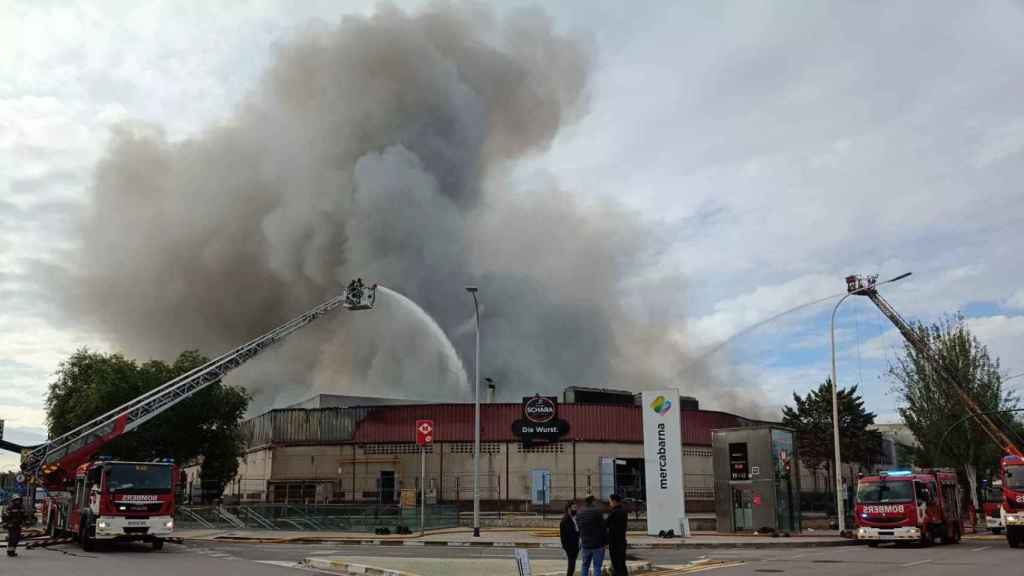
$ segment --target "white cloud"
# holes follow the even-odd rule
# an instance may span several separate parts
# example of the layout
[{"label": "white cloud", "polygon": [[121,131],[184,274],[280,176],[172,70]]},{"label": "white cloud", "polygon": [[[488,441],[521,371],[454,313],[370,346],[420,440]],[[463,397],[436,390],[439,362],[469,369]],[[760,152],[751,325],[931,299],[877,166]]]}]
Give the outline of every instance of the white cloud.
[{"label": "white cloud", "polygon": [[1021,353],[1024,348],[1024,315],[1013,316],[1001,315],[967,318],[967,325],[975,336],[988,347],[990,354],[999,358],[1004,374],[1016,374],[1024,371],[1024,358]]},{"label": "white cloud", "polygon": [[1024,309],[1024,288],[1020,288],[1007,300],[1007,306],[1017,309]]},{"label": "white cloud", "polygon": [[[836,294],[836,282],[834,276],[815,274],[796,278],[781,284],[758,286],[751,291],[729,299],[718,301],[714,306],[714,311],[710,314],[694,318],[688,322],[688,329],[698,348],[715,345],[789,310]],[[779,317],[779,325],[766,326],[766,330],[776,330],[793,318]],[[803,316],[820,311],[821,307],[809,306]]]}]

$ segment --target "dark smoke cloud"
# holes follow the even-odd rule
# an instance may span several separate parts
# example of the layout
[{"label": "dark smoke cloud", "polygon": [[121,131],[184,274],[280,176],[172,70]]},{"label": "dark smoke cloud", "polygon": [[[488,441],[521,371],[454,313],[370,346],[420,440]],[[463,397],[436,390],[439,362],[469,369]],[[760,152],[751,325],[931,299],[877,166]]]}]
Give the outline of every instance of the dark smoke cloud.
[{"label": "dark smoke cloud", "polygon": [[[503,399],[534,392],[556,392],[570,384],[634,388],[677,385],[690,394],[706,385],[701,376],[690,383],[677,381],[685,347],[662,314],[650,312],[624,281],[650,263],[643,222],[624,210],[601,203],[586,204],[548,183],[511,190],[504,176],[517,160],[544,151],[561,128],[584,111],[591,56],[584,43],[557,34],[541,11],[528,10],[500,19],[478,8],[439,5],[411,15],[383,5],[372,18],[346,17],[335,27],[310,30],[279,49],[275,63],[230,120],[186,141],[170,142],[154,127],[132,125],[119,128],[95,174],[92,207],[81,223],[81,248],[70,276],[60,283],[68,311],[133,355],[165,357],[192,346],[212,354],[232,347],[336,293],[354,276],[382,283],[408,296],[436,318],[472,371],[472,302],[462,286],[479,283],[483,305],[482,374],[498,381]],[[441,400],[468,400],[460,365],[445,353],[421,318],[395,298],[379,298],[377,310],[326,319],[240,371],[237,378],[256,393],[256,409],[302,399],[315,391]]]}]

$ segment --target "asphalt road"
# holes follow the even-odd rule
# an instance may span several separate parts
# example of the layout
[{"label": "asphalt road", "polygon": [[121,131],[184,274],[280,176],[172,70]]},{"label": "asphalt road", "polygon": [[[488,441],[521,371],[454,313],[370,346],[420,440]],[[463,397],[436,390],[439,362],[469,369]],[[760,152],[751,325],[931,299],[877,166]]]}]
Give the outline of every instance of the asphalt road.
[{"label": "asphalt road", "polygon": [[[293,564],[307,557],[323,555],[491,558],[511,558],[511,550],[483,548],[457,548],[260,544],[189,543],[185,545],[167,545],[162,552],[153,552],[145,545],[120,545],[89,554],[72,545],[25,551],[17,558],[0,557],[0,574],[15,576],[38,576],[42,574],[74,574],[78,576],[107,576],[111,574],[212,576],[270,576],[311,574]],[[765,574],[859,576],[869,575],[930,576],[998,574],[1015,574],[1024,560],[1024,550],[1012,550],[1000,541],[966,541],[958,546],[937,546],[929,549],[883,547],[875,549],[857,546],[853,547],[770,550],[665,550],[637,551],[635,557],[664,565],[679,565],[703,557],[719,561],[742,562],[736,566],[716,568],[708,571],[720,576],[760,576]],[[530,550],[532,558],[560,558],[558,550]]]}]

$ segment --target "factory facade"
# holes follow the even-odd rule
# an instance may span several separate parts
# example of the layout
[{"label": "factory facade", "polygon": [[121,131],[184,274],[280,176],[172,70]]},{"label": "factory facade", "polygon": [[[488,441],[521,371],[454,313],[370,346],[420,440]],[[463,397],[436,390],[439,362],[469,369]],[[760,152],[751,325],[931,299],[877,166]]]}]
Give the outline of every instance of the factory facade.
[{"label": "factory facade", "polygon": [[[300,503],[395,503],[425,481],[428,502],[466,505],[473,500],[473,404],[397,404],[322,395],[294,407],[272,410],[243,422],[247,448],[236,479],[224,490],[224,501]],[[575,388],[567,389],[562,398],[536,396],[519,403],[487,403],[481,405],[480,491],[483,509],[530,510],[560,506],[564,501],[592,496],[605,497],[614,492],[643,502],[645,491],[641,408],[631,393]],[[715,491],[712,461],[712,430],[757,424],[742,417],[724,412],[700,410],[695,400],[683,397],[677,413],[681,420],[685,494],[688,512],[713,512]],[[432,444],[422,449],[416,442],[416,421],[433,421]],[[421,449],[427,472],[421,477]],[[537,418],[548,424],[534,427]]]}]

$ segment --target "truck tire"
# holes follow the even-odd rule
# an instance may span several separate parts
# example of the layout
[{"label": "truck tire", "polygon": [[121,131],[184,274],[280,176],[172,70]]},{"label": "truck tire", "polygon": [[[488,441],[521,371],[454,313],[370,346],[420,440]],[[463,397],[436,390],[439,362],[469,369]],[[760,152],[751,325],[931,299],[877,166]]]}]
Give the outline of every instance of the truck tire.
[{"label": "truck tire", "polygon": [[1003,529],[1001,528],[992,528],[991,531],[994,535],[1001,535],[1003,531]]},{"label": "truck tire", "polygon": [[932,546],[935,542],[932,526],[923,526],[920,542],[921,547],[928,547]]},{"label": "truck tire", "polygon": [[154,551],[158,551],[163,549],[164,541],[161,539],[156,539],[152,541],[152,548]]},{"label": "truck tire", "polygon": [[1018,548],[1021,544],[1021,540],[1019,532],[1014,528],[1007,528],[1006,533],[1008,543],[1011,548]]}]

